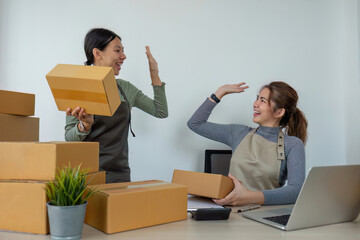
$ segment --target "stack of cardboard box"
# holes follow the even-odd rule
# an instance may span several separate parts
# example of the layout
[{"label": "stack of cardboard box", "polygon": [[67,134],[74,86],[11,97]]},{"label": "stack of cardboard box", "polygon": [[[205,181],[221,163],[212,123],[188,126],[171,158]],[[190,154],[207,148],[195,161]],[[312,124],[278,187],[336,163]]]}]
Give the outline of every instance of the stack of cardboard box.
[{"label": "stack of cardboard box", "polygon": [[29,117],[34,115],[35,105],[35,94],[29,94],[16,92],[0,90],[0,141],[39,141],[39,118]]},{"label": "stack of cardboard box", "polygon": [[35,98],[34,94],[28,94],[5,91],[0,91],[0,206],[0,229],[4,230],[25,232],[43,234],[49,233],[46,205],[47,200],[45,192],[45,186],[48,181],[53,179],[58,168],[70,165],[75,166],[81,164],[81,168],[89,171],[90,184],[101,184],[105,183],[105,172],[99,172],[99,145],[95,142],[90,143],[76,142],[38,142],[39,138],[39,118],[30,117],[34,114]]},{"label": "stack of cardboard box", "polygon": [[[25,141],[39,141],[39,120],[31,125],[29,116],[34,115],[34,103],[35,97],[24,94],[1,91],[0,96],[0,138],[0,229],[45,234],[49,232],[47,216],[45,186],[47,181],[53,179],[57,169],[67,165],[76,166],[81,163],[81,167],[89,170],[93,175],[91,183],[98,191],[88,201],[85,222],[107,233],[113,233],[186,219],[187,215],[187,187],[183,185],[154,180],[137,182],[105,184],[105,172],[97,172],[99,168],[99,144],[95,142],[50,142],[46,143]],[[120,98],[112,67],[77,66],[73,65],[59,64],[46,75],[50,87],[59,110],[64,111],[68,108],[83,107],[87,113],[99,115],[112,116],[120,104]],[[4,103],[11,102],[11,106]],[[8,115],[15,114],[23,116]]]}]

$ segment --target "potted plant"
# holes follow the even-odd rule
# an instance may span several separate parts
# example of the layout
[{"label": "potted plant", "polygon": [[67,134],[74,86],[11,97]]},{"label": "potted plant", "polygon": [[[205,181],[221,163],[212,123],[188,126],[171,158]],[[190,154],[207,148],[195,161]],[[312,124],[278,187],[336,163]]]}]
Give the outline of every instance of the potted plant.
[{"label": "potted plant", "polygon": [[87,188],[88,185],[87,180],[87,170],[80,169],[80,166],[71,169],[70,165],[58,170],[54,180],[48,182],[46,186],[46,193],[49,200],[47,205],[50,227],[51,239],[80,239],[81,237],[85,214],[87,203],[87,199],[95,192],[95,188]]}]

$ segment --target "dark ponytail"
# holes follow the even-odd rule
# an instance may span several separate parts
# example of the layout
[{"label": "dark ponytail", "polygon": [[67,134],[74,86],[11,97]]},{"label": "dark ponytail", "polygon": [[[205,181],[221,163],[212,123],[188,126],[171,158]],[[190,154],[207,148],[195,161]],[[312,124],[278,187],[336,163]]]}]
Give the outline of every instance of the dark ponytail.
[{"label": "dark ponytail", "polygon": [[269,84],[262,87],[261,89],[268,88],[270,91],[270,95],[269,100],[274,104],[273,109],[275,113],[279,109],[285,109],[284,115],[280,121],[280,127],[285,128],[286,133],[290,136],[295,136],[301,139],[305,145],[307,138],[307,129],[308,123],[303,112],[299,109],[297,107],[298,96],[296,91],[289,85],[287,83],[278,81],[279,82],[272,82]]},{"label": "dark ponytail", "polygon": [[301,139],[303,142],[305,144],[307,140],[307,128],[308,124],[306,119],[302,111],[296,107],[295,111],[292,114],[289,120],[287,130],[287,134],[291,136],[295,136]]},{"label": "dark ponytail", "polygon": [[119,38],[121,42],[121,38],[116,34],[112,31],[107,29],[101,28],[95,28],[93,29],[92,29],[86,34],[84,42],[84,49],[87,60],[84,64],[87,65],[91,65],[95,62],[94,61],[93,49],[96,48],[102,51],[107,47],[110,42],[116,38]]}]

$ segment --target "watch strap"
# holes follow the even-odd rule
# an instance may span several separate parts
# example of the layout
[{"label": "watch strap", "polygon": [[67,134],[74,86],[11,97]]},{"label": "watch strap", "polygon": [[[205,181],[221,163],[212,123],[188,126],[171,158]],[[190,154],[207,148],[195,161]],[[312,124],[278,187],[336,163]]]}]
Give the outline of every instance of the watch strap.
[{"label": "watch strap", "polygon": [[212,100],[213,100],[217,103],[221,102],[220,101],[220,99],[213,93],[214,94],[210,94],[212,95],[210,96]]}]

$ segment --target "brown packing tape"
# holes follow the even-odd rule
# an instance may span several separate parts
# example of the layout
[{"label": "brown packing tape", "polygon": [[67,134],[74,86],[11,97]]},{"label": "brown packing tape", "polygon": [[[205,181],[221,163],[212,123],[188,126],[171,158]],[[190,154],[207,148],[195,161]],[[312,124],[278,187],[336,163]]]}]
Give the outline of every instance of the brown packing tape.
[{"label": "brown packing tape", "polygon": [[156,180],[148,180],[146,181],[130,182],[113,183],[109,183],[105,185],[99,186],[100,188],[101,186],[101,190],[105,190],[109,188],[114,188],[116,186],[128,186],[137,185],[150,184],[162,182],[164,181]]},{"label": "brown packing tape", "polygon": [[[171,183],[163,182],[157,182],[159,183],[148,184],[134,185],[124,186],[114,187],[106,188],[106,191],[111,190],[118,190],[131,189],[144,188],[154,186],[162,185],[166,184],[170,184]],[[100,190],[104,191],[104,189],[102,189]]]},{"label": "brown packing tape", "polygon": [[60,99],[64,99],[75,100],[93,102],[101,103],[105,104],[109,102],[108,101],[105,94],[103,93],[90,92],[86,91],[73,90],[55,89],[51,89],[54,97]]},{"label": "brown packing tape", "polygon": [[165,182],[161,182],[161,183],[150,184],[138,185],[130,186],[126,186],[118,187],[108,188],[105,190],[101,189],[100,191],[105,194],[114,194],[112,195],[128,193],[133,192],[147,191],[151,191],[154,189],[159,189],[166,188],[170,187],[169,183]]},{"label": "brown packing tape", "polygon": [[79,78],[81,77],[75,78],[64,77],[48,76],[47,74],[49,86],[50,84],[52,88],[56,89],[73,90],[84,90],[84,86],[86,86],[86,90],[90,92],[98,92],[100,93],[104,92],[104,85],[102,79],[97,79]]},{"label": "brown packing tape", "polygon": [[151,186],[155,186],[158,184],[165,184],[167,183],[159,180],[146,180],[148,181],[132,182],[113,183],[98,185],[96,189],[105,193],[111,192],[114,193],[118,192],[119,190],[130,189],[138,189],[137,185],[138,186],[142,187]]}]

